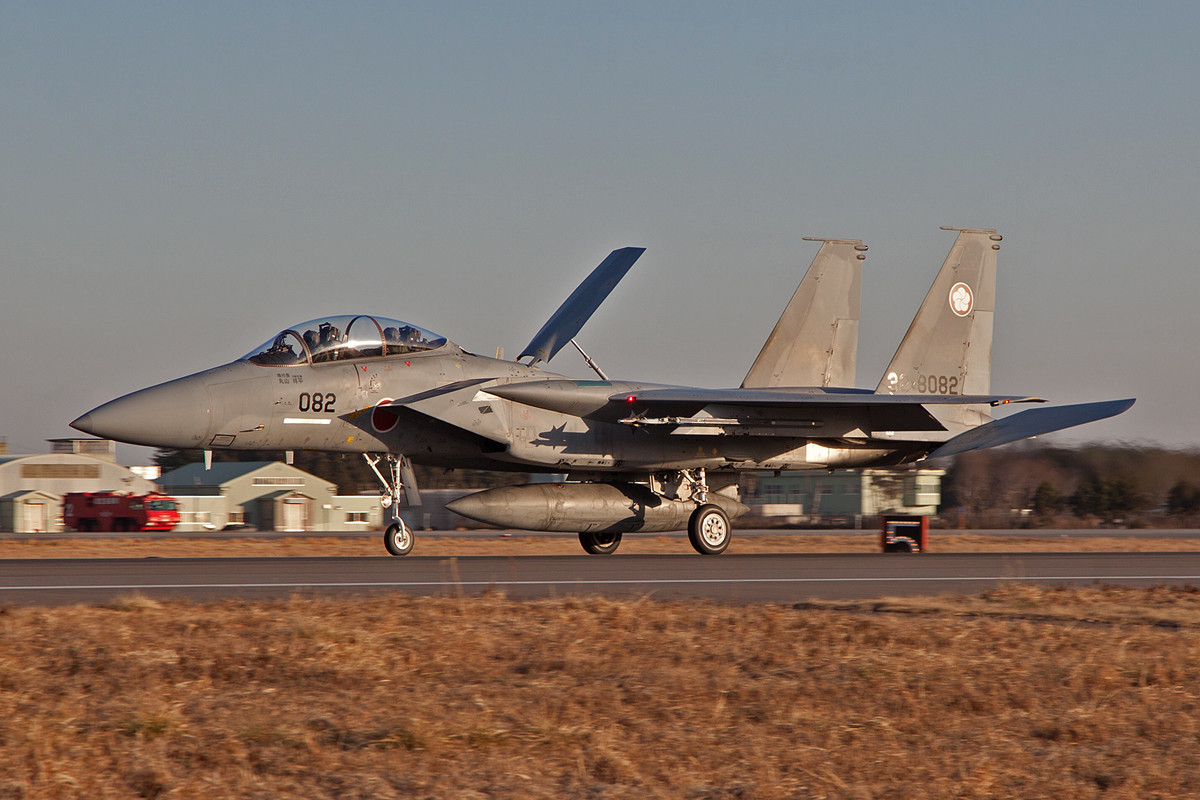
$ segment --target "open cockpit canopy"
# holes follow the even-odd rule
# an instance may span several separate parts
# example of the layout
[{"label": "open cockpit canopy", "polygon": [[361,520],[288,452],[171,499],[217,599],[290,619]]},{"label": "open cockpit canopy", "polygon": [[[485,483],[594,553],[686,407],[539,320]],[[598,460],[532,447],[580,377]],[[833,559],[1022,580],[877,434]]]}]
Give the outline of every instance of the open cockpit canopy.
[{"label": "open cockpit canopy", "polygon": [[363,315],[342,315],[308,321],[285,330],[239,359],[266,366],[305,365],[425,352],[446,346],[447,339],[424,329],[393,319]]}]

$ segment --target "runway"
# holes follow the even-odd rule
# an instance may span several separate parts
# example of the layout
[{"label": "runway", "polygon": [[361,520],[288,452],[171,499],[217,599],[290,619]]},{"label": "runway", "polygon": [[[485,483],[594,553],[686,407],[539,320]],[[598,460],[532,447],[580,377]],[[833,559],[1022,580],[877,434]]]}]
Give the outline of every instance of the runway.
[{"label": "runway", "polygon": [[709,599],[724,602],[792,603],[814,598],[839,599],[944,594],[976,594],[1003,583],[1159,585],[1200,586],[1200,553],[883,554],[729,555],[708,558],[695,555],[536,556],[281,558],[14,559],[0,561],[0,603],[55,605],[83,602],[98,603],[137,593],[156,598],[178,597],[201,601],[229,598],[285,598],[297,595],[358,595],[381,592],[453,596],[499,591],[514,599],[569,595],[644,596],[665,599]]}]

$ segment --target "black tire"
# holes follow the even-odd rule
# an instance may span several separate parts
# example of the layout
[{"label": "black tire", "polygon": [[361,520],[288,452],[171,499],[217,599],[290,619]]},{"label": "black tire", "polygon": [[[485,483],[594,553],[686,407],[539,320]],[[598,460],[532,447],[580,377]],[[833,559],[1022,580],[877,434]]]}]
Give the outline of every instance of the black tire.
[{"label": "black tire", "polygon": [[915,540],[908,537],[896,537],[886,543],[885,552],[904,553],[914,553],[919,552],[919,548]]},{"label": "black tire", "polygon": [[579,532],[580,544],[587,553],[593,555],[610,555],[618,549],[622,539],[622,533],[592,532]]},{"label": "black tire", "polygon": [[730,544],[732,531],[728,517],[719,506],[712,504],[700,505],[692,514],[688,526],[689,539],[694,549],[702,555],[716,555],[724,552]]},{"label": "black tire", "polygon": [[385,548],[392,556],[404,556],[409,554],[413,549],[415,538],[411,530],[401,520],[389,526],[385,532],[384,537]]}]

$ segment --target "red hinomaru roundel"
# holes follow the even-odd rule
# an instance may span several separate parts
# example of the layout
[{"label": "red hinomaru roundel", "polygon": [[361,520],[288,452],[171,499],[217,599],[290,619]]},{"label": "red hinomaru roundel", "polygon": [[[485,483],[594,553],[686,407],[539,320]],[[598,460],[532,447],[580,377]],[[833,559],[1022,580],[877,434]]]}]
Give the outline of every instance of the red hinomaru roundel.
[{"label": "red hinomaru roundel", "polygon": [[371,418],[372,425],[377,432],[384,433],[389,431],[397,425],[399,418],[395,412],[384,404],[392,402],[392,398],[384,398],[372,409]]}]

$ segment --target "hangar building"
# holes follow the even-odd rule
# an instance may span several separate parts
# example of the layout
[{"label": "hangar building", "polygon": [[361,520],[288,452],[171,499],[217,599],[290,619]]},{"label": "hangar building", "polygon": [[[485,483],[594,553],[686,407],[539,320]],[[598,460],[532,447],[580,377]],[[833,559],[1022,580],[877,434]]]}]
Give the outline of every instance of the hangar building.
[{"label": "hangar building", "polygon": [[52,440],[52,453],[27,455],[0,455],[0,531],[30,533],[61,531],[61,501],[64,494],[71,492],[125,491],[139,494],[157,490],[154,483],[115,463],[114,443],[101,440]]},{"label": "hangar building", "polygon": [[863,518],[889,514],[935,515],[941,502],[941,481],[946,472],[940,469],[920,468],[900,472],[883,469],[844,470],[831,474],[815,471],[760,475],[752,492],[742,498],[755,515],[789,524],[842,525],[857,527]]},{"label": "hangar building", "polygon": [[214,462],[207,471],[202,463],[194,463],[163,474],[159,480],[163,493],[172,497],[179,503],[180,516],[179,531],[219,530],[231,526],[244,526],[261,530],[304,531],[372,529],[381,527],[383,516],[378,495],[337,496],[337,485],[285,463],[260,461],[256,462]]}]

